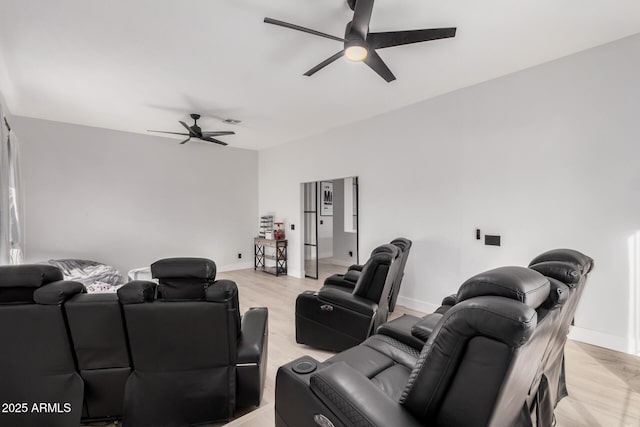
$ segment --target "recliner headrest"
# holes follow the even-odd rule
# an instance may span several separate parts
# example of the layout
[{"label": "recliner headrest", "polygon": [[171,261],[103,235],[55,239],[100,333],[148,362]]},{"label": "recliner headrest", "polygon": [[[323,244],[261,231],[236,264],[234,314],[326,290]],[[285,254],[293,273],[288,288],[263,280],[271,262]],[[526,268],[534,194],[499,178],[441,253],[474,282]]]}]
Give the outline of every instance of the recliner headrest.
[{"label": "recliner headrest", "polygon": [[405,238],[399,237],[401,238],[396,238],[391,241],[390,243],[400,248],[404,251],[405,251],[411,247],[412,243],[411,241]]},{"label": "recliner headrest", "polygon": [[152,277],[159,279],[158,292],[158,298],[167,301],[204,300],[207,287],[214,282],[216,274],[216,265],[212,260],[201,258],[168,258],[157,261],[151,265]]},{"label": "recliner headrest", "polygon": [[392,259],[396,259],[399,254],[399,250],[397,246],[390,244],[385,244],[375,248],[371,253],[370,258],[374,258],[375,255],[382,254],[388,254],[392,256]]},{"label": "recliner headrest", "polygon": [[37,289],[47,284],[58,281],[63,280],[63,274],[58,268],[48,265],[35,265],[18,265],[0,266],[0,304],[9,304],[34,303],[33,293]]},{"label": "recliner headrest", "polygon": [[545,261],[530,265],[530,268],[546,276],[560,281],[564,283],[569,287],[574,288],[581,278],[582,274],[579,266],[573,263],[558,261]]},{"label": "recliner headrest", "polygon": [[533,270],[524,267],[510,266],[508,267],[502,267],[487,271],[474,276],[463,283],[459,289],[457,296],[457,303],[479,296],[499,296],[517,300],[535,309],[541,305],[547,300],[550,290],[550,282],[545,276]]},{"label": "recliner headrest", "polygon": [[0,266],[0,288],[7,287],[38,287],[56,281],[63,280],[63,274],[58,268],[48,265],[32,264],[34,265],[14,265]]},{"label": "recliner headrest", "polygon": [[214,280],[216,275],[216,265],[214,261],[203,258],[166,258],[154,262],[151,266],[152,277],[159,279],[167,278],[196,279],[210,279]]},{"label": "recliner headrest", "polygon": [[593,269],[594,263],[593,259],[577,251],[570,249],[554,249],[539,255],[532,260],[529,265],[530,267],[536,264],[549,261],[555,261],[571,263],[577,266],[582,274],[587,274]]}]

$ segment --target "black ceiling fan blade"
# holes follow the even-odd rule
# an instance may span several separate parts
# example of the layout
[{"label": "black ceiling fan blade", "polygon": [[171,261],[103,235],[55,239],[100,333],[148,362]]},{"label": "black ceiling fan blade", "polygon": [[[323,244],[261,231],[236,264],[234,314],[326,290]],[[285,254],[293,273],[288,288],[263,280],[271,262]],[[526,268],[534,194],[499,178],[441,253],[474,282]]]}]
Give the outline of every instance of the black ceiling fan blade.
[{"label": "black ceiling fan blade", "polygon": [[306,76],[311,76],[317,72],[330,64],[334,62],[341,57],[344,56],[344,50],[341,50],[341,51],[335,54],[329,58],[314,67],[305,73],[303,74]]},{"label": "black ceiling fan blade", "polygon": [[374,0],[356,0],[354,15],[351,25],[351,30],[356,32],[365,40],[369,31],[369,26],[371,18],[374,2]]},{"label": "black ceiling fan blade", "polygon": [[225,146],[229,145],[228,144],[219,140],[215,139],[211,137],[203,137],[202,140],[218,144]]},{"label": "black ceiling fan blade", "polygon": [[179,121],[180,124],[188,130],[190,136],[195,136],[195,134],[192,130],[185,122],[181,121]]},{"label": "black ceiling fan blade", "polygon": [[180,141],[180,145],[187,143],[189,140],[190,142],[191,136],[188,136],[190,137],[185,140],[181,142]]},{"label": "black ceiling fan blade", "polygon": [[344,39],[311,29],[293,24],[282,21],[277,20],[270,18],[265,18],[263,22],[292,29],[314,35],[330,39],[337,41],[344,42]]},{"label": "black ceiling fan blade", "polygon": [[367,38],[367,44],[373,49],[378,49],[423,42],[454,37],[455,37],[457,28],[444,28],[402,31],[370,33]]},{"label": "black ceiling fan blade", "polygon": [[206,137],[213,136],[236,135],[234,131],[205,131],[201,133],[203,134],[202,135]]},{"label": "black ceiling fan blade", "polygon": [[379,75],[388,82],[394,81],[396,78],[391,71],[387,66],[379,55],[372,49],[370,49],[367,56],[364,60],[365,63]]},{"label": "black ceiling fan blade", "polygon": [[151,130],[146,130],[149,132],[162,133],[166,134],[179,135],[183,136],[187,136],[190,135],[185,133],[169,132],[165,131]]}]

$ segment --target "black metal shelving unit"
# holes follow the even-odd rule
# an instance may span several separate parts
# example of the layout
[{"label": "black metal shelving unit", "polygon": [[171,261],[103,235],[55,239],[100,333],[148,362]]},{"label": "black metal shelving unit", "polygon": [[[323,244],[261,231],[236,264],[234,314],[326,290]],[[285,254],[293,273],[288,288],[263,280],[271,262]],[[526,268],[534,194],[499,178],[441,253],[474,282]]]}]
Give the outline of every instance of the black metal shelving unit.
[{"label": "black metal shelving unit", "polygon": [[[288,244],[286,239],[280,240],[275,240],[258,237],[254,239],[254,270],[260,270],[276,276],[285,275],[287,274],[287,246]],[[273,263],[268,263],[268,261],[273,261]]]}]

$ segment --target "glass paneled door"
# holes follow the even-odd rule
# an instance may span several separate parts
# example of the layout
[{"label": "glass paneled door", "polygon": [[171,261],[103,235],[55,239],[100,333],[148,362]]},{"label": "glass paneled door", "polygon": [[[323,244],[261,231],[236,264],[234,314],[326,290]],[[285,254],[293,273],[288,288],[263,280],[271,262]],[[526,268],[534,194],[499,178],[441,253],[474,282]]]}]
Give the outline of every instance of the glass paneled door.
[{"label": "glass paneled door", "polygon": [[303,205],[304,227],[304,265],[305,277],[318,279],[318,232],[317,227],[318,205],[318,182],[312,182],[303,184]]}]

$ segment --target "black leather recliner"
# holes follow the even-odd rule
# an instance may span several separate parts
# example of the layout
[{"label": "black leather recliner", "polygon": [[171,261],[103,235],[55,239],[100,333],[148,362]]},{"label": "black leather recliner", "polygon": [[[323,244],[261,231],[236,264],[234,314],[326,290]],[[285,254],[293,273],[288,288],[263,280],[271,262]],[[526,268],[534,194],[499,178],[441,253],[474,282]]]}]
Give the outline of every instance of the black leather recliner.
[{"label": "black leather recliner", "polygon": [[540,273],[523,267],[502,267],[476,276],[463,283],[457,295],[457,303],[445,312],[421,350],[386,335],[374,335],[361,344],[320,363],[309,357],[303,357],[279,368],[276,381],[276,427],[301,427],[315,424],[328,427],[375,426],[530,426],[531,421],[527,401],[532,384],[551,338],[556,317],[548,315],[556,297],[550,296],[551,282]]},{"label": "black leather recliner", "polygon": [[194,258],[172,258],[158,261],[151,266],[152,275],[159,280],[156,298],[156,283],[144,281],[130,282],[118,290],[118,296],[123,307],[133,365],[133,370],[126,383],[123,420],[126,425],[139,427],[150,426],[184,426],[229,420],[237,406],[259,405],[265,377],[267,350],[267,308],[252,308],[240,319],[237,288],[234,282],[227,280],[215,280],[216,268],[214,261]]},{"label": "black leather recliner", "polygon": [[[575,311],[589,273],[593,267],[593,259],[577,251],[568,249],[554,249],[537,256],[530,264],[530,268],[535,270],[546,276],[551,286],[550,298],[541,309],[544,314],[553,319],[551,338],[548,344],[531,387],[532,391],[527,400],[527,407],[533,412],[538,426],[543,427],[551,425],[553,421],[553,412],[559,401],[567,395],[564,367],[564,348]],[[405,315],[381,326],[377,332],[394,338],[405,344],[417,349],[422,347],[447,311],[456,305],[460,299],[457,293],[444,298],[441,306],[433,313],[421,318],[409,315]]]},{"label": "black leather recliner", "polygon": [[391,289],[399,266],[399,250],[393,245],[387,244],[376,248],[373,255],[364,266],[353,291],[342,288],[326,285],[317,292],[307,291],[299,295],[296,301],[296,342],[333,351],[340,351],[361,343],[380,325],[386,321],[388,314],[388,303]]},{"label": "black leather recliner", "polygon": [[[389,311],[393,313],[404,275],[405,268],[412,242],[405,238],[396,238],[389,243],[395,245],[400,251],[400,264],[397,275],[392,286],[391,295],[389,302]],[[353,289],[361,273],[363,265],[354,264],[350,266],[345,274],[335,274],[330,276],[325,279],[324,285],[339,287],[349,289]],[[370,255],[375,256],[376,249]]]},{"label": "black leather recliner", "polygon": [[0,425],[16,427],[41,425],[67,427],[81,424],[84,383],[75,367],[73,353],[64,318],[63,305],[72,296],[86,291],[82,284],[64,280],[61,271],[53,266],[34,265],[0,266],[0,341],[2,345],[0,352],[0,402],[11,406],[0,412]]}]

